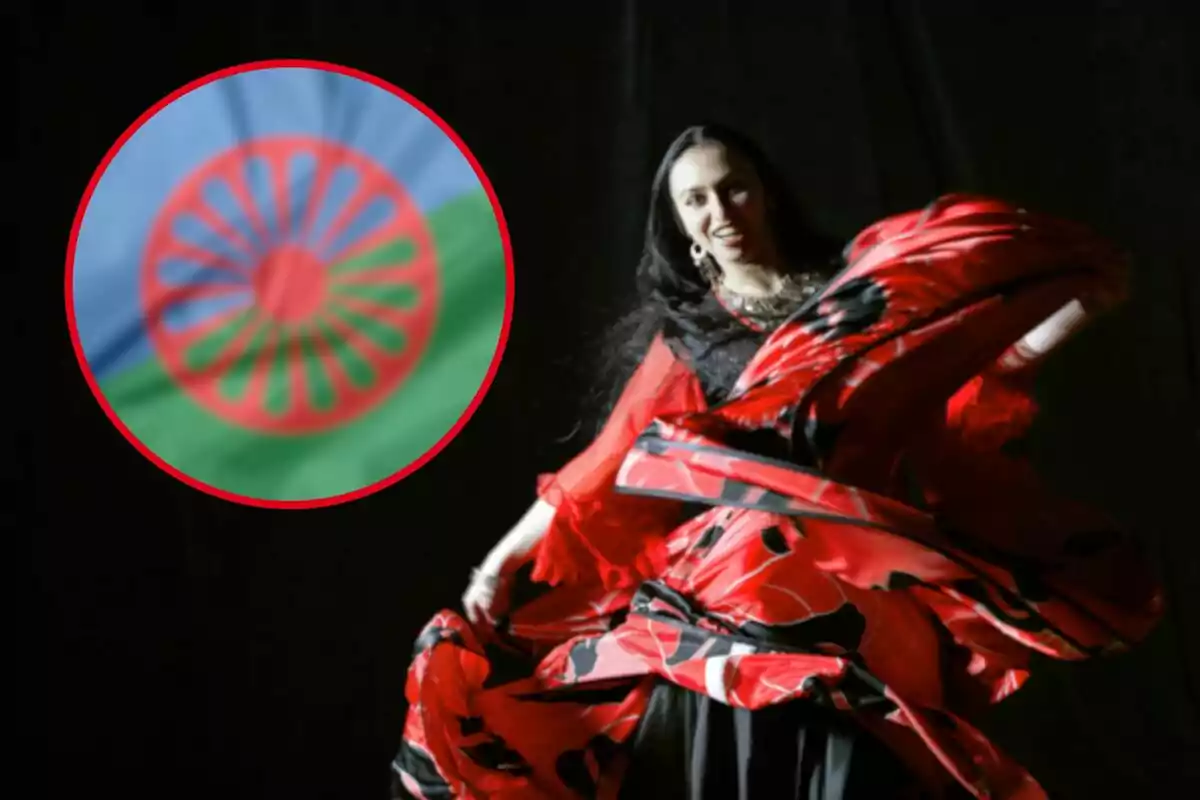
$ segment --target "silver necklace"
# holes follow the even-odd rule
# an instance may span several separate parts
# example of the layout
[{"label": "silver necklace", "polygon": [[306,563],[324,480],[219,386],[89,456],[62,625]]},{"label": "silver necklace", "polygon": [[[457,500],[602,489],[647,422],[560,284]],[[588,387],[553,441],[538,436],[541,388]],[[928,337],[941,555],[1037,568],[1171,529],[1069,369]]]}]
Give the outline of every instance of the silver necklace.
[{"label": "silver necklace", "polygon": [[722,303],[735,312],[759,323],[778,323],[790,315],[819,291],[825,279],[816,271],[785,275],[778,291],[766,296],[751,296],[735,292],[720,284],[714,290]]}]

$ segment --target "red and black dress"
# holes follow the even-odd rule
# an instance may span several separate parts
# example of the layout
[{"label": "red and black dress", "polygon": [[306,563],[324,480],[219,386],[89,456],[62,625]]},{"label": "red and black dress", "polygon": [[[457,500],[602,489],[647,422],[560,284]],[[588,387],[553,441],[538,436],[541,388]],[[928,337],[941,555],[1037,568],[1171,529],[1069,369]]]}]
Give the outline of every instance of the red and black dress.
[{"label": "red and black dress", "polygon": [[[1025,681],[1032,652],[1071,661],[1120,650],[1147,634],[1161,613],[1161,596],[1128,542],[1103,515],[1050,494],[1012,447],[1027,433],[1036,410],[1031,396],[1032,364],[1013,369],[1005,355],[1014,342],[1074,298],[1095,310],[1122,296],[1123,260],[1084,229],[983,198],[950,195],[918,211],[883,220],[859,234],[845,251],[846,266],[817,297],[757,343],[748,332],[744,368],[728,393],[708,382],[703,350],[665,336],[655,342],[595,443],[557,474],[543,478],[539,494],[558,509],[549,531],[527,563],[515,567],[507,612],[495,630],[475,629],[454,611],[439,612],[420,635],[406,690],[410,706],[394,784],[399,797],[930,797],[1044,798],[1036,781],[967,722],[972,710],[1010,695]],[[739,360],[733,347],[718,358]]]}]

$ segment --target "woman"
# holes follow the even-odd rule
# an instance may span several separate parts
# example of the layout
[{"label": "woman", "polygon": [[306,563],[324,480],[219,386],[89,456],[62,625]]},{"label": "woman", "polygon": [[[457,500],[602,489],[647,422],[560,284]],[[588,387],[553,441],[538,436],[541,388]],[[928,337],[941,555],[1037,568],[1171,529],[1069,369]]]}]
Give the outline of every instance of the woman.
[{"label": "woman", "polygon": [[655,178],[640,285],[644,300],[637,327],[654,338],[595,442],[558,474],[542,479],[539,500],[479,567],[463,599],[470,623],[450,611],[439,613],[420,636],[407,690],[410,709],[394,782],[397,796],[528,797],[1041,797],[1037,783],[965,721],[974,710],[1019,688],[1033,652],[1071,660],[1116,650],[1147,634],[1161,610],[1157,591],[1105,518],[1046,494],[1025,463],[1007,452],[1031,424],[1030,379],[1039,359],[1092,312],[1120,296],[1122,261],[1084,230],[982,198],[945,197],[923,210],[883,220],[854,237],[834,271],[822,242],[805,229],[772,167],[753,145],[729,130],[706,126],[687,130],[670,148]]}]

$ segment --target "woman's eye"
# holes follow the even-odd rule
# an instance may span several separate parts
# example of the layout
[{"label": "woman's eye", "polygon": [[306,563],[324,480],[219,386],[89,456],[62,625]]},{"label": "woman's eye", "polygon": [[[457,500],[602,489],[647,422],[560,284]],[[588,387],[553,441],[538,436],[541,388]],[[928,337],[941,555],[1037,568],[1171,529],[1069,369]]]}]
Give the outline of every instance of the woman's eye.
[{"label": "woman's eye", "polygon": [[739,205],[745,204],[749,198],[749,190],[744,188],[735,188],[730,191],[730,201]]}]

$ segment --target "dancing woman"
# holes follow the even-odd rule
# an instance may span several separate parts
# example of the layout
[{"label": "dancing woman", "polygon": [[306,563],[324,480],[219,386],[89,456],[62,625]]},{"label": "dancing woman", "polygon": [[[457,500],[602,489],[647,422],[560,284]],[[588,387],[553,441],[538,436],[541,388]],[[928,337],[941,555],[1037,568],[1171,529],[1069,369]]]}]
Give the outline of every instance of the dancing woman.
[{"label": "dancing woman", "polygon": [[672,798],[1043,797],[1037,782],[968,723],[980,706],[1003,699],[1026,680],[1031,653],[1072,660],[1119,650],[1147,634],[1161,613],[1159,593],[1130,545],[1102,515],[1050,494],[1009,446],[1026,434],[1035,414],[1030,384],[1041,359],[1089,317],[1122,297],[1123,260],[1086,230],[987,198],[952,196],[869,226],[837,254],[808,229],[772,166],[755,145],[727,128],[689,128],[671,145],[655,177],[639,284],[644,301],[626,350],[642,356],[596,440],[564,469],[541,480],[538,501],[479,566],[464,597],[467,619],[445,610],[420,635],[406,690],[410,707],[393,786],[395,797]]}]

